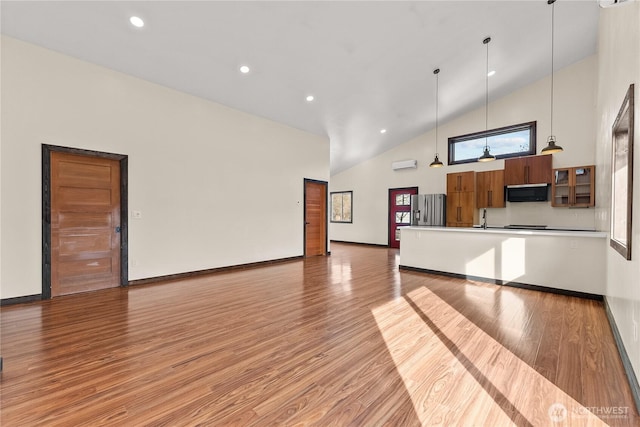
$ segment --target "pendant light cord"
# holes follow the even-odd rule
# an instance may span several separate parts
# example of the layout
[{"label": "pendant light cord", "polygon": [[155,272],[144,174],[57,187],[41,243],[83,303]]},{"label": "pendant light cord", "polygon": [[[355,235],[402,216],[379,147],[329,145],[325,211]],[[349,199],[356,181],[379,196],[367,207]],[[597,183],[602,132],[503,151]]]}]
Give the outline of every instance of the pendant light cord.
[{"label": "pendant light cord", "polygon": [[550,134],[547,140],[547,146],[542,150],[541,154],[551,154],[565,151],[562,147],[556,144],[556,139],[553,133],[554,105],[554,79],[555,69],[554,65],[555,49],[555,4],[556,0],[547,0],[547,4],[552,6],[551,13],[551,70],[550,91],[551,89],[550,98]]},{"label": "pendant light cord", "polygon": [[483,44],[487,45],[486,52],[486,61],[485,80],[486,84],[485,99],[485,142],[484,153],[477,160],[481,162],[486,162],[496,160],[496,156],[490,153],[490,148],[488,145],[489,134],[488,129],[488,118],[489,96],[489,48],[488,44],[492,38],[488,37],[483,40]]},{"label": "pendant light cord", "polygon": [[435,122],[436,126],[435,130],[436,148],[436,157],[438,154],[438,114],[439,84],[439,77],[438,75],[440,70],[438,69],[434,70],[434,72],[436,76],[436,120]]},{"label": "pendant light cord", "polygon": [[488,111],[489,85],[489,79],[488,75],[489,69],[489,45],[487,42],[486,57],[486,83],[485,116],[485,130],[488,130]]},{"label": "pendant light cord", "polygon": [[551,1],[550,2],[552,6],[552,15],[551,42],[552,46],[551,47],[551,72],[552,70],[551,77],[551,96],[550,115],[551,113],[550,122],[550,134],[553,138],[553,123],[554,85],[554,29],[555,25],[554,24],[554,20],[555,0]]},{"label": "pendant light cord", "polygon": [[434,161],[428,166],[438,168],[443,166],[443,163],[439,160],[438,147],[438,126],[439,112],[438,108],[439,100],[439,76],[440,68],[433,69],[433,73],[436,77],[436,92],[435,97],[436,101],[435,118],[435,144],[436,152],[434,157]]},{"label": "pendant light cord", "polygon": [[[483,42],[487,45],[486,54],[486,72],[485,74],[486,78],[485,113],[485,131],[488,131],[488,114],[489,92],[489,75],[488,77],[489,69],[489,43],[491,40],[491,38],[486,38]],[[489,149],[488,148],[488,138],[489,137],[485,136],[485,148]]]}]

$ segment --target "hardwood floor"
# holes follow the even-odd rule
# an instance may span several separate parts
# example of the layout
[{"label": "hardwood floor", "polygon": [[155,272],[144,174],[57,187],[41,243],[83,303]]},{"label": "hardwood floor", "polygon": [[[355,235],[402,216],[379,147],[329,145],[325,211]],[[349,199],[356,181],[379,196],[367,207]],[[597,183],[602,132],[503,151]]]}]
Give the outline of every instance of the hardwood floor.
[{"label": "hardwood floor", "polygon": [[601,302],[410,272],[398,272],[396,250],[332,243],[332,255],[164,283],[112,289],[1,308],[2,349],[1,426],[73,425],[180,426],[184,425],[247,426],[281,425],[358,426],[476,425],[481,426],[597,425],[634,426],[640,423]]}]

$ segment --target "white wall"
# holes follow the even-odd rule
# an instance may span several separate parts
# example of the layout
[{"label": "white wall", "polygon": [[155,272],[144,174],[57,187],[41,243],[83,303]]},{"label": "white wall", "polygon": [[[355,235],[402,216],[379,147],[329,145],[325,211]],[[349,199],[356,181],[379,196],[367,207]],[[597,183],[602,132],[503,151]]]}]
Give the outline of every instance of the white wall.
[{"label": "white wall", "polygon": [[607,266],[606,297],[637,377],[640,377],[640,344],[638,340],[638,331],[640,319],[640,111],[640,1],[601,10],[599,28],[599,61],[597,135],[598,145],[596,153],[597,169],[597,191],[601,201],[597,210],[597,227],[610,232],[611,188],[611,128],[630,84],[635,82],[635,113],[634,176],[632,252],[632,260],[628,261],[612,248],[607,248]]},{"label": "white wall", "polygon": [[[459,171],[503,169],[505,160],[498,160],[494,162],[465,164],[434,169],[428,167],[435,153],[435,132],[431,131],[365,162],[331,177],[331,191],[353,190],[353,224],[330,224],[330,239],[387,245],[388,188],[419,186],[419,193],[446,193],[446,174]],[[595,163],[595,127],[597,59],[595,55],[556,72],[554,78],[554,133],[565,152],[553,154],[553,167],[591,165]],[[537,141],[538,153],[544,147],[549,134],[550,96],[550,78],[547,77],[489,104],[489,129],[537,120]],[[519,223],[526,223],[593,228],[595,224],[595,209],[579,209],[551,208],[550,202],[534,203],[508,203],[505,209],[488,209],[488,221],[489,225],[503,225]],[[485,109],[482,107],[457,119],[440,125],[438,133],[438,149],[441,160],[446,163],[447,151],[447,138],[485,130]],[[418,159],[418,169],[391,171],[391,164],[394,160]],[[600,204],[600,197],[596,194],[596,203]]]},{"label": "white wall", "polygon": [[1,41],[2,63],[1,247],[2,265],[0,292],[2,298],[40,294],[41,287],[41,143],[129,155],[129,210],[141,210],[143,219],[129,219],[130,280],[177,273],[303,255],[303,178],[329,181],[329,145],[326,139],[41,48],[4,36]]}]

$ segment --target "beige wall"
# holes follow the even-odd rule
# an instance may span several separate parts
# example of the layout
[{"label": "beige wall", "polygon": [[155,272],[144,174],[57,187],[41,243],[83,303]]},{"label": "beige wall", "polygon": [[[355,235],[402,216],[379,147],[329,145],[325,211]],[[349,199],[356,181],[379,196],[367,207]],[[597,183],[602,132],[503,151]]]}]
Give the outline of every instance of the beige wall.
[{"label": "beige wall", "polygon": [[[435,169],[428,167],[435,153],[435,132],[431,131],[365,162],[331,177],[331,191],[353,190],[353,224],[331,224],[330,238],[339,240],[378,244],[387,244],[387,194],[389,188],[413,186],[419,186],[419,193],[446,193],[446,173],[468,170],[490,170],[504,168],[504,160],[487,163],[476,163],[451,166]],[[555,72],[554,132],[560,145],[566,148],[564,152],[553,155],[553,167],[590,165],[595,163],[595,127],[597,59],[595,55]],[[489,129],[531,121],[537,121],[538,136],[537,140],[538,152],[543,148],[549,135],[550,81],[549,76],[489,104]],[[498,225],[530,223],[563,226],[576,226],[593,228],[595,224],[595,209],[573,209],[551,208],[550,202],[542,203],[508,203],[507,209],[489,209],[488,218],[489,225]],[[484,130],[485,124],[485,109],[483,107],[440,126],[438,146],[441,160],[446,163],[447,151],[447,138]],[[391,164],[395,160],[418,159],[418,169],[391,171]]]},{"label": "beige wall", "polygon": [[628,261],[612,248],[607,248],[607,270],[606,297],[637,377],[640,377],[640,344],[638,338],[640,318],[640,110],[640,2],[635,2],[602,10],[600,15],[599,32],[599,61],[597,135],[598,146],[596,151],[597,171],[597,189],[601,202],[597,210],[597,222],[599,228],[610,232],[611,192],[611,128],[630,84],[635,82],[635,115],[634,176],[632,252],[632,260]]},{"label": "beige wall", "polygon": [[[1,205],[1,274],[0,297],[8,298],[41,293],[41,143],[129,155],[129,242],[130,280],[301,255],[303,251],[303,178],[329,181],[329,145],[326,139],[78,60],[10,38],[2,36]],[[142,219],[131,219],[131,210],[142,211]]]}]

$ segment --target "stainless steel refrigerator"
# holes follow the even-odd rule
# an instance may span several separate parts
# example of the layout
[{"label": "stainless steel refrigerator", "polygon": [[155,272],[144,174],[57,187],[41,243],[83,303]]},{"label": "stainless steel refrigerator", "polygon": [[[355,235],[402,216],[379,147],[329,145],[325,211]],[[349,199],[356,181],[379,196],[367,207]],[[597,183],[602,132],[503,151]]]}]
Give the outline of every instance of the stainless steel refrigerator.
[{"label": "stainless steel refrigerator", "polygon": [[419,194],[411,196],[411,209],[412,213],[411,218],[411,226],[445,226],[446,220],[446,215],[445,211],[446,207],[446,194]]}]

